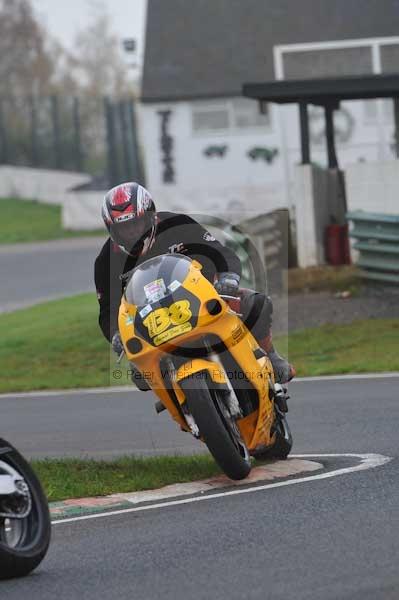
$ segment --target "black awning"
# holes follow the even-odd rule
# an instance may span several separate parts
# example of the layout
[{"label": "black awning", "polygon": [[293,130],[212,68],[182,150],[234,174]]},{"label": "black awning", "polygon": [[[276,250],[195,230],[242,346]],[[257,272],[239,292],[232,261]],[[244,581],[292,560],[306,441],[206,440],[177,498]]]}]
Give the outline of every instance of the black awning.
[{"label": "black awning", "polygon": [[262,101],[282,104],[291,103],[306,103],[320,105],[337,104],[341,101],[366,99],[399,97],[399,73],[396,74],[373,75],[315,79],[274,81],[262,83],[247,83],[243,85],[243,96]]}]

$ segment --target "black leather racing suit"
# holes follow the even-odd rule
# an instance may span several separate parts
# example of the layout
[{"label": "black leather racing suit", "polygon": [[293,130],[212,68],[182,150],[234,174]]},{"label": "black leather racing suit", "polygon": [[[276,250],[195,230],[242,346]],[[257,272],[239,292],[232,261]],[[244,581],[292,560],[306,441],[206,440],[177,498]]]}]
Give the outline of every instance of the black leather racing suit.
[{"label": "black leather racing suit", "polygon": [[[95,262],[95,282],[100,309],[99,323],[106,340],[111,341],[114,334],[118,329],[118,315],[123,289],[123,285],[120,276],[148,259],[162,254],[175,252],[186,255],[199,261],[202,265],[202,273],[209,281],[213,282],[216,274],[223,272],[234,272],[241,276],[241,265],[239,259],[232,250],[224,246],[196,221],[187,215],[160,211],[157,215],[158,221],[155,241],[150,251],[143,257],[134,257],[126,255],[115,246],[110,238],[105,243]],[[244,321],[252,332],[258,341],[267,336],[271,327],[272,304],[270,299],[263,294],[246,290],[241,292],[241,310],[244,316]]]}]

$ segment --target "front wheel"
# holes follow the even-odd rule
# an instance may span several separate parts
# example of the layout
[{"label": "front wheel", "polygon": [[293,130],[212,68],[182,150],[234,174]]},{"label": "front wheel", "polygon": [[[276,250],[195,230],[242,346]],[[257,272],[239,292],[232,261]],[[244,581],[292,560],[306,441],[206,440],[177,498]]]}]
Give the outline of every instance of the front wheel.
[{"label": "front wheel", "polygon": [[239,480],[247,477],[251,469],[251,464],[249,452],[241,436],[238,426],[226,407],[220,394],[217,390],[211,390],[205,380],[197,379],[195,389],[183,381],[180,384],[185,394],[188,410],[193,417],[199,429],[200,434],[216,462],[230,479]]},{"label": "front wheel", "polygon": [[276,435],[276,440],[272,448],[272,456],[275,458],[286,459],[292,449],[293,441],[291,431],[289,427],[288,423],[284,415],[280,413],[279,415],[277,412],[275,425]]},{"label": "front wheel", "polygon": [[275,441],[273,445],[267,448],[254,452],[253,455],[257,460],[263,461],[264,460],[275,459],[286,460],[291,451],[293,444],[293,438],[287,421],[283,413],[276,409],[276,415],[273,427],[275,434]]},{"label": "front wheel", "polygon": [[45,556],[49,545],[51,533],[51,525],[48,504],[39,481],[30,466],[15,448],[0,438],[0,477],[3,476],[3,481],[12,480],[16,482],[18,493],[0,495],[0,579],[6,579],[25,576],[38,566]]}]

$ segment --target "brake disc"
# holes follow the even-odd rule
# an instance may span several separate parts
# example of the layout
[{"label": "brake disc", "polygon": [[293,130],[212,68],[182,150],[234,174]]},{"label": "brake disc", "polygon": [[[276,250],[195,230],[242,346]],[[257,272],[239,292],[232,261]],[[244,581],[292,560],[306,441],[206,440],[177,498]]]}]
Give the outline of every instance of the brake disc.
[{"label": "brake disc", "polygon": [[23,519],[29,515],[32,507],[32,500],[30,491],[28,485],[20,473],[14,469],[11,465],[3,460],[0,460],[0,518]]}]

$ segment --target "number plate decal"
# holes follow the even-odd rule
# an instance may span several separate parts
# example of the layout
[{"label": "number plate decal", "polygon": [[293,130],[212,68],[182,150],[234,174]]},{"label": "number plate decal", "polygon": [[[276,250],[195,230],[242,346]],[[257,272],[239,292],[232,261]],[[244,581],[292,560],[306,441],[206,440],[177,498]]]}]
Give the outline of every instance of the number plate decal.
[{"label": "number plate decal", "polygon": [[176,326],[154,337],[153,341],[155,346],[158,346],[176,337],[188,332],[192,330],[192,325],[188,322],[181,325]]},{"label": "number plate decal", "polygon": [[168,307],[158,308],[151,313],[143,320],[143,324],[147,329],[149,336],[153,341],[154,345],[158,346],[166,341],[191,330],[193,326],[189,322],[192,316],[190,308],[190,301],[183,299],[175,302]]}]

